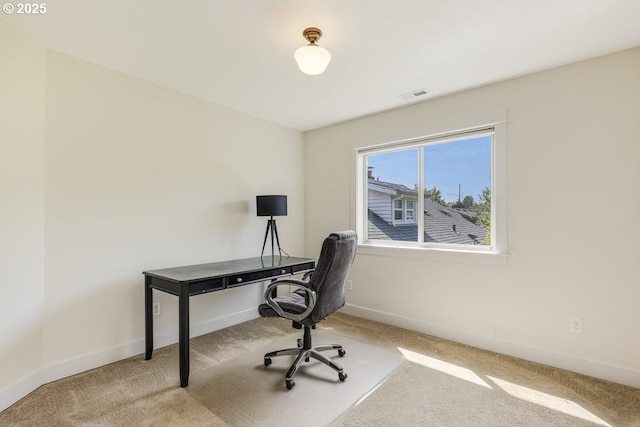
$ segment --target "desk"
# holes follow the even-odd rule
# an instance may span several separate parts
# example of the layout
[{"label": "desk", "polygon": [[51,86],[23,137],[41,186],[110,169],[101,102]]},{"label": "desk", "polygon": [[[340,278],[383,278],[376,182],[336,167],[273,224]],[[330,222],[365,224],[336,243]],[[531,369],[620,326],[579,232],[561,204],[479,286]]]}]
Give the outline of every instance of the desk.
[{"label": "desk", "polygon": [[301,274],[316,268],[314,259],[291,257],[271,256],[235,260],[147,271],[143,272],[145,279],[145,341],[146,345],[145,360],[151,359],[153,351],[153,301],[152,290],[157,289],[179,297],[179,350],[180,384],[183,388],[188,385],[189,369],[189,297],[206,293],[274,279],[295,274]]}]

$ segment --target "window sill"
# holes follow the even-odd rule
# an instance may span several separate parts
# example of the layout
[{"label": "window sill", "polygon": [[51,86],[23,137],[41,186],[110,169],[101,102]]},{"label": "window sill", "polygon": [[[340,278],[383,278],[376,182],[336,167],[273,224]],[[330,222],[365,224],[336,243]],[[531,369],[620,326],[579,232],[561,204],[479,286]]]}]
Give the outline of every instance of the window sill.
[{"label": "window sill", "polygon": [[506,267],[508,263],[508,254],[501,253],[446,249],[427,248],[385,245],[379,245],[367,243],[358,244],[357,254],[415,259],[436,262],[442,262],[465,263],[492,266],[497,266]]}]

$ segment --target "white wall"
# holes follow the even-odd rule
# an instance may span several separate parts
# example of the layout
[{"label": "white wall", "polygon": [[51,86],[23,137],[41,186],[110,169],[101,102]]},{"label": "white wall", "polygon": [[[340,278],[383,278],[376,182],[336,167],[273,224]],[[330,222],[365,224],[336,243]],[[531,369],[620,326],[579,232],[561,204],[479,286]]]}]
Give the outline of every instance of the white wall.
[{"label": "white wall", "polygon": [[[293,255],[303,253],[303,137],[301,133],[95,65],[36,47],[33,55],[12,75],[13,81],[1,80],[0,88],[14,89],[16,84],[31,88],[34,80],[40,79],[33,105],[16,115],[14,128],[0,130],[8,155],[18,160],[10,169],[3,169],[2,206],[10,205],[12,241],[0,243],[3,254],[13,251],[18,241],[25,246],[23,253],[7,259],[15,264],[10,271],[2,270],[2,302],[13,309],[0,315],[13,339],[6,346],[3,341],[0,381],[0,410],[24,395],[24,379],[17,387],[10,384],[35,369],[40,384],[144,352],[144,270],[260,255],[266,220],[255,215],[255,196],[261,194],[288,194],[289,215],[278,219],[282,248]],[[256,308],[262,297],[261,286],[256,284],[191,299],[191,336],[198,335],[258,316]],[[154,291],[154,299],[162,304],[162,314],[154,318],[156,348],[177,341],[177,297]],[[9,40],[8,51],[17,51],[30,41],[18,37],[19,41]],[[25,142],[14,137],[33,122],[32,134]],[[8,100],[10,104],[27,102],[19,92]],[[16,183],[6,188],[4,176]],[[14,139],[5,145],[5,134]],[[21,206],[8,198],[20,198]],[[1,21],[1,31],[9,31]]]},{"label": "white wall", "polygon": [[[290,207],[289,216],[280,218],[283,243],[289,253],[302,253],[303,202],[302,167],[303,151],[302,134],[51,51],[47,56],[46,230],[44,364],[77,363],[73,359],[113,346],[139,345],[143,326],[143,270],[259,255],[266,222],[254,214],[256,194],[288,194]],[[199,324],[232,315],[239,321],[257,316],[256,308],[261,296],[258,284],[222,293],[201,296],[192,300],[191,318],[192,330],[197,332]],[[156,321],[156,333],[177,331],[177,298],[156,293],[163,314]]]},{"label": "white wall", "polygon": [[44,129],[45,51],[29,40],[21,36],[0,20],[0,410],[12,403],[1,391],[8,390],[17,395],[26,394],[40,385],[39,372],[40,364],[43,308],[44,242]]},{"label": "white wall", "polygon": [[[353,227],[355,206],[350,187],[354,172],[352,150],[359,147],[425,135],[435,128],[492,110],[508,110],[507,216],[508,263],[467,262],[474,259],[430,255],[421,259],[358,254],[351,275],[354,290],[347,293],[348,312],[540,362],[640,387],[640,342],[637,331],[640,320],[637,262],[639,258],[640,230],[638,186],[640,182],[640,48],[555,69],[309,132],[305,137],[305,242],[307,255],[315,251],[328,231]],[[567,331],[571,317],[583,318],[584,332],[580,335]]]}]

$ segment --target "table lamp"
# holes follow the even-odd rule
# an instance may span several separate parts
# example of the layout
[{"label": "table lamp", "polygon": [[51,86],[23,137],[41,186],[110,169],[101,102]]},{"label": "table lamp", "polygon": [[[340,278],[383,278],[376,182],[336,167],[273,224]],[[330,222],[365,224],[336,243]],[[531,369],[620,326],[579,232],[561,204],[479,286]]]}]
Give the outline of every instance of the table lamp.
[{"label": "table lamp", "polygon": [[274,235],[277,243],[280,256],[282,256],[282,251],[280,247],[279,239],[277,231],[276,222],[274,216],[287,216],[287,195],[259,195],[261,196],[256,196],[257,216],[267,216],[271,217],[268,221],[263,243],[261,257],[263,256],[268,235],[271,234],[271,241],[272,257],[274,254]]}]

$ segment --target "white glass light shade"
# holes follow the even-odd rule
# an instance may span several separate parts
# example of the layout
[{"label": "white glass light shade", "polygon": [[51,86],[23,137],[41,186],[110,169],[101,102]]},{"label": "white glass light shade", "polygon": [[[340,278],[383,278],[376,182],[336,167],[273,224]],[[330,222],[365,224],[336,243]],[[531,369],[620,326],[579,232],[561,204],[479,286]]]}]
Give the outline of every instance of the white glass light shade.
[{"label": "white glass light shade", "polygon": [[299,67],[302,72],[311,75],[317,75],[323,73],[331,59],[331,55],[326,49],[314,44],[310,44],[296,50],[294,57]]}]

